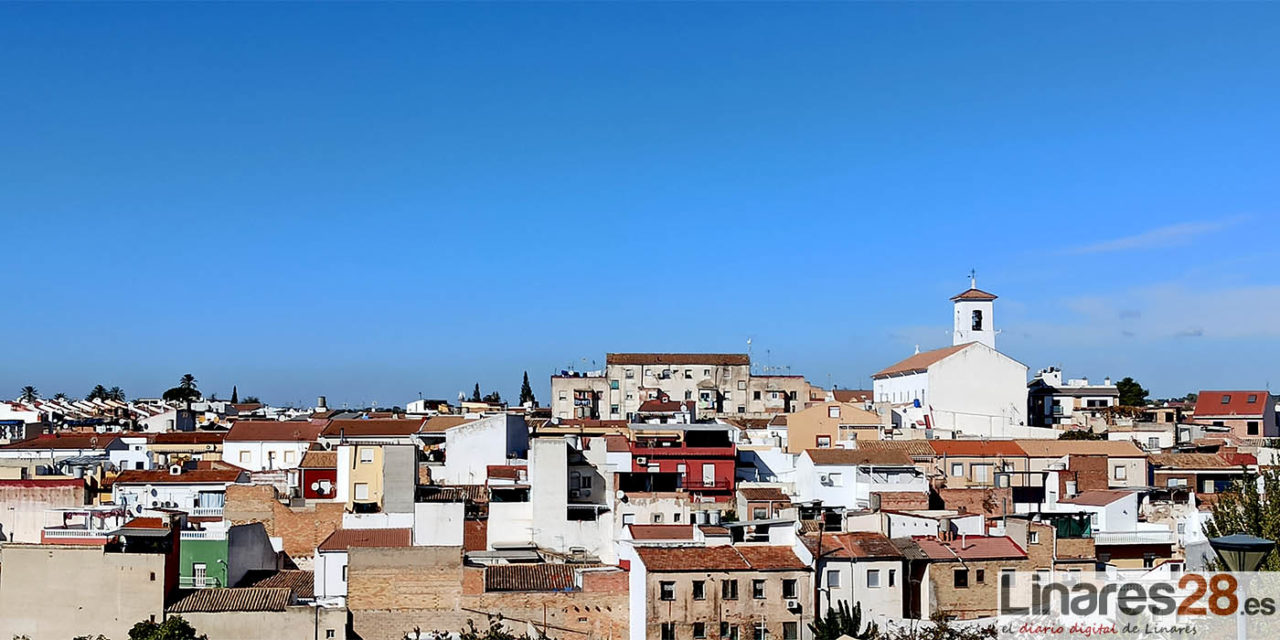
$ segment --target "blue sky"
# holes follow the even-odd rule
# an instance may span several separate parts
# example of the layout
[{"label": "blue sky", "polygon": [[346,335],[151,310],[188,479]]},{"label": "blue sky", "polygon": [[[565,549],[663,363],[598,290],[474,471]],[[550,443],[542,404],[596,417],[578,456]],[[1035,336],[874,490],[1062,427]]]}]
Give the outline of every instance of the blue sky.
[{"label": "blue sky", "polygon": [[757,360],[850,388],[913,350],[949,344],[950,302],[976,267],[980,287],[998,293],[999,348],[1033,368],[1060,364],[1069,376],[1134,376],[1161,396],[1214,387],[1259,387],[1271,383],[1280,349],[1280,214],[1280,6],[1272,4],[385,4],[147,4],[0,5],[0,218],[5,224],[6,305],[0,395],[15,395],[22,384],[82,396],[94,383],[123,386],[131,395],[157,394],[191,371],[207,392],[256,394],[269,401],[401,404],[418,395],[452,397],[475,382],[513,397],[526,369],[545,400],[548,373],[611,351],[743,351],[751,335]]}]

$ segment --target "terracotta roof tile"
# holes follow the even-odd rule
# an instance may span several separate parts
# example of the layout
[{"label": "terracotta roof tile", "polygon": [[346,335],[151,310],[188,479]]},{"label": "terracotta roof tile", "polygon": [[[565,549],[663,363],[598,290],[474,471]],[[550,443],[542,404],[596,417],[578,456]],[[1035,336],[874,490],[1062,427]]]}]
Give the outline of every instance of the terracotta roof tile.
[{"label": "terracotta roof tile", "polygon": [[116,440],[118,436],[98,435],[77,435],[43,434],[34,438],[0,446],[0,449],[32,449],[36,450],[49,449],[104,449]]},{"label": "terracotta roof tile", "polygon": [[285,611],[291,600],[291,591],[287,588],[217,588],[198,590],[175,603],[166,610],[170,613],[225,612],[254,612]]},{"label": "terracotta roof tile", "polygon": [[959,352],[977,342],[972,342],[963,344],[951,346],[915,354],[872,375],[873,379],[914,373],[926,371],[929,366]]},{"label": "terracotta roof tile", "polygon": [[314,599],[314,572],[301,570],[281,570],[253,580],[249,587],[266,588],[285,588],[290,589],[296,598],[309,600]]},{"label": "terracotta roof tile", "polygon": [[1238,466],[1219,454],[1194,453],[1170,453],[1166,454],[1158,454],[1150,456],[1150,461],[1153,466],[1161,467],[1167,469],[1212,469],[1229,468]]},{"label": "terracotta roof tile", "polygon": [[912,439],[908,440],[855,440],[857,450],[889,450],[902,451],[912,458],[931,459],[937,455],[929,441],[921,439]]},{"label": "terracotta roof tile", "polygon": [[924,554],[931,559],[948,561],[961,560],[975,560],[1013,558],[1026,558],[1026,552],[1008,537],[964,536],[947,543],[932,537],[916,537],[912,539]]},{"label": "terracotta roof tile", "polygon": [[170,432],[154,434],[150,439],[150,443],[154,445],[205,445],[212,444],[217,445],[223,442],[228,432],[223,431],[197,432]]},{"label": "terracotta roof tile", "polygon": [[791,502],[790,498],[780,489],[776,487],[744,487],[738,489],[738,493],[747,501],[764,501]]},{"label": "terracotta roof tile", "polygon": [[1105,455],[1109,457],[1146,457],[1145,453],[1129,440],[1107,441],[1073,441],[1038,439],[1023,439],[1013,441],[1030,457],[1045,457],[1058,458],[1073,454],[1080,455]]},{"label": "terracotta roof tile", "polygon": [[483,485],[432,485],[420,487],[420,496],[418,501],[423,502],[441,503],[450,502],[471,502],[476,503],[489,501],[489,491],[487,486]]},{"label": "terracotta roof tile", "polygon": [[847,403],[864,403],[873,400],[873,391],[869,390],[834,389],[832,393],[836,401]]},{"label": "terracotta roof tile", "polygon": [[630,443],[625,436],[617,435],[608,435],[604,437],[606,445],[606,451],[611,452],[630,452]]},{"label": "terracotta roof tile", "polygon": [[437,415],[429,418],[423,425],[421,431],[426,432],[439,433],[460,425],[476,421],[476,419],[457,415]]},{"label": "terracotta roof tile", "polygon": [[638,547],[636,551],[648,571],[657,572],[738,571],[801,570],[807,569],[790,547],[770,546],[727,545],[710,547]]},{"label": "terracotta roof tile", "polygon": [[1110,504],[1133,494],[1131,492],[1114,490],[1093,490],[1091,491],[1085,491],[1073,497],[1060,499],[1058,502],[1086,506],[1104,506]]},{"label": "terracotta roof tile", "polygon": [[238,481],[244,470],[238,469],[203,469],[187,470],[175,475],[164,469],[156,470],[128,470],[121,473],[115,478],[115,484],[181,484],[204,483],[234,483]]},{"label": "terracotta roof tile", "polygon": [[153,529],[160,530],[169,528],[163,519],[159,517],[136,517],[126,522],[122,528],[129,529]]},{"label": "terracotta roof tile", "polygon": [[[1208,417],[1263,417],[1264,412],[1269,408],[1269,392],[1265,390],[1242,390],[1240,391],[1201,391],[1197,397],[1194,411],[1196,421]],[[1249,402],[1249,398],[1253,398],[1254,402]]]},{"label": "terracotta roof tile", "polygon": [[[823,557],[841,559],[884,558],[901,558],[902,554],[887,536],[874,532],[853,532],[849,533],[822,534],[821,544]],[[817,554],[819,543],[818,534],[808,534],[801,537],[802,541],[811,552]]]},{"label": "terracotta roof tile", "polygon": [[928,440],[929,444],[934,450],[937,455],[969,457],[999,457],[1003,456],[1026,457],[1026,453],[1015,441],[1009,440]]},{"label": "terracotta roof tile", "polygon": [[426,420],[420,418],[416,419],[353,419],[331,420],[320,434],[327,437],[339,437],[344,435],[348,437],[403,437],[412,435],[419,432]]},{"label": "terracotta roof tile", "polygon": [[865,465],[886,465],[911,466],[913,463],[910,457],[903,451],[887,450],[848,449],[838,448],[810,449],[805,451],[815,465],[837,465],[842,466]]},{"label": "terracotta roof tile", "polygon": [[607,353],[606,358],[606,364],[627,365],[660,365],[664,364],[673,365],[695,364],[702,365],[745,366],[751,364],[748,354],[680,353]]},{"label": "terracotta roof tile", "polygon": [[334,469],[337,465],[337,451],[312,450],[308,450],[303,456],[299,464],[299,468],[326,469]]},{"label": "terracotta roof tile", "polygon": [[376,548],[395,547],[411,547],[412,529],[337,529],[319,545],[318,550],[323,551],[337,551],[346,550],[353,547],[372,547]]},{"label": "terracotta roof tile", "polygon": [[950,301],[967,300],[989,301],[997,299],[996,295],[975,288],[971,288],[963,292],[952,297]]},{"label": "terracotta roof tile", "polygon": [[693,540],[693,525],[632,524],[630,524],[629,530],[634,540]]},{"label": "terracotta roof tile", "polygon": [[574,566],[565,564],[509,564],[488,566],[484,574],[486,591],[570,591],[576,587]]},{"label": "terracotta roof tile", "polygon": [[225,441],[254,442],[260,441],[271,442],[308,442],[315,441],[323,428],[308,422],[296,421],[263,421],[236,421],[229,432],[225,437]]}]

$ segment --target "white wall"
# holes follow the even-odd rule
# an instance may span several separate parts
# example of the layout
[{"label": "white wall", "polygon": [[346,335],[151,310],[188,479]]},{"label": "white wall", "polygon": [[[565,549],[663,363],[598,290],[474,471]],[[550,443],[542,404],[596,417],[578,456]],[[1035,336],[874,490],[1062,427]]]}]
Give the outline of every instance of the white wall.
[{"label": "white wall", "polygon": [[452,503],[415,503],[413,518],[413,545],[418,546],[463,546],[464,532],[465,504],[460,502]]},{"label": "white wall", "polygon": [[415,525],[415,513],[396,513],[380,512],[378,513],[343,513],[342,529],[412,529]]},{"label": "white wall", "polygon": [[448,484],[483,484],[487,478],[489,465],[508,465],[508,453],[526,456],[528,447],[527,425],[522,416],[507,414],[495,414],[470,423],[463,424],[446,431],[445,458],[443,481]]},{"label": "white wall", "polygon": [[489,516],[487,528],[488,543],[486,548],[493,549],[495,544],[529,544],[534,542],[534,530],[533,502],[490,502],[489,507]]},{"label": "white wall", "polygon": [[203,492],[225,493],[226,484],[200,484],[158,483],[147,485],[133,484],[127,485],[115,484],[113,492],[115,504],[128,506],[129,514],[135,516],[142,512],[136,507],[140,504],[143,510],[153,508],[164,508],[166,501],[177,504],[173,508],[190,512],[197,507],[199,494]]},{"label": "white wall", "polygon": [[[1007,437],[1020,431],[1013,428],[1026,424],[1027,398],[1026,378],[1027,367],[982,344],[975,344],[930,366],[926,409],[931,408],[935,429],[959,431],[965,434]],[[1034,429],[1047,435],[1041,437],[1057,437],[1053,429]]]},{"label": "white wall", "polygon": [[[861,602],[864,620],[875,621],[883,627],[887,619],[901,617],[904,588],[904,572],[903,563],[891,560],[862,560],[857,562],[846,560],[829,560],[822,562],[819,572],[823,589],[827,584],[827,573],[834,572],[840,574],[840,586],[823,592],[817,610],[825,612],[829,603],[844,601],[852,607]],[[868,574],[870,570],[879,570],[879,588],[868,587]],[[890,571],[894,572],[894,586],[889,586]]]},{"label": "white wall", "polygon": [[347,594],[347,583],[344,577],[344,571],[348,563],[348,552],[344,551],[331,551],[316,553],[314,569],[314,589],[317,600],[323,601],[335,598],[344,598]]},{"label": "white wall", "polygon": [[873,382],[873,397],[875,402],[900,403],[906,403],[920,398],[922,405],[927,405],[929,386],[929,377],[926,371],[915,374],[876,379]]},{"label": "white wall", "polygon": [[108,449],[109,461],[119,470],[149,470],[153,468],[152,460],[148,450],[146,437],[120,437],[118,448]]},{"label": "white wall", "polygon": [[267,441],[225,441],[223,460],[251,471],[290,469],[296,469],[303,455],[312,443],[291,441],[287,442]]}]

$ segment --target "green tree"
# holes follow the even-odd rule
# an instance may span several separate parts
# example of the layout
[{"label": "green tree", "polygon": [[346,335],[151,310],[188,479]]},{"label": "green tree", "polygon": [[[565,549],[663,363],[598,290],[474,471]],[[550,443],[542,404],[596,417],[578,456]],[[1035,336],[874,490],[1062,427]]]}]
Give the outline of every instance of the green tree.
[{"label": "green tree", "polygon": [[472,402],[481,402],[482,398],[480,389],[480,385],[477,382],[474,387],[471,399]]},{"label": "green tree", "polygon": [[60,392],[56,394],[52,397],[56,400],[61,401],[66,399],[67,397],[65,393]]},{"label": "green tree", "polygon": [[173,616],[165,619],[161,624],[147,620],[136,623],[129,632],[128,636],[129,640],[207,640],[207,635],[198,634],[194,627],[181,616]]},{"label": "green tree", "polygon": [[1138,407],[1145,406],[1149,392],[1148,390],[1144,388],[1131,377],[1126,377],[1116,383],[1119,394],[1119,405],[1123,406]]},{"label": "green tree", "polygon": [[[1206,525],[1206,532],[1210,538],[1240,533],[1244,533],[1272,540],[1280,540],[1280,500],[1266,498],[1280,495],[1280,470],[1265,467],[1258,476],[1247,472],[1243,478],[1232,483],[1229,489],[1219,494],[1210,509],[1212,518]],[[1280,571],[1280,554],[1272,552],[1267,557],[1259,571]],[[1263,488],[1259,492],[1259,480]]]},{"label": "green tree", "polygon": [[825,616],[820,616],[808,625],[813,634],[813,640],[835,640],[845,635],[860,640],[872,640],[879,637],[879,631],[876,623],[868,623],[867,628],[862,628],[862,614],[860,602],[851,609],[846,601],[839,601],[837,609],[829,607]]},{"label": "green tree", "polygon": [[197,381],[192,374],[188,373],[181,376],[179,383],[177,386],[165,391],[162,397],[165,401],[176,402],[190,402],[199,400],[202,396],[197,387]]},{"label": "green tree", "polygon": [[116,401],[125,402],[126,400],[126,395],[123,389],[118,386],[112,386],[107,392],[108,399]]},{"label": "green tree", "polygon": [[524,371],[523,380],[520,392],[519,403],[522,405],[529,403],[533,406],[537,406],[536,400],[529,381],[527,371]]},{"label": "green tree", "polygon": [[109,398],[109,393],[106,387],[101,384],[97,385],[87,394],[86,399],[90,401],[97,400],[105,400]]},{"label": "green tree", "polygon": [[1058,437],[1059,440],[1106,440],[1105,434],[1097,433],[1087,430],[1073,430],[1062,432]]},{"label": "green tree", "polygon": [[[527,634],[516,635],[509,632],[504,628],[500,620],[491,619],[488,627],[484,629],[478,628],[473,620],[468,619],[466,628],[461,630],[457,636],[461,640],[531,640]],[[425,639],[434,636],[440,638],[452,637],[449,631],[437,631],[425,636],[416,628],[412,637]],[[405,637],[410,637],[407,633]]]},{"label": "green tree", "polygon": [[178,387],[184,389],[193,390],[197,390],[197,381],[192,374],[188,373],[181,376]]},{"label": "green tree", "polygon": [[39,394],[37,390],[34,386],[29,385],[22,387],[20,394],[20,400],[27,403],[33,402],[39,399]]},{"label": "green tree", "polygon": [[498,404],[502,402],[501,396],[498,391],[494,391],[490,393],[485,395],[482,399],[483,402],[494,404]]},{"label": "green tree", "polygon": [[256,396],[247,396],[244,400],[244,404],[259,404],[261,403],[260,399]]},{"label": "green tree", "polygon": [[231,404],[239,404],[238,391],[237,386],[233,385],[233,390],[230,401]]}]

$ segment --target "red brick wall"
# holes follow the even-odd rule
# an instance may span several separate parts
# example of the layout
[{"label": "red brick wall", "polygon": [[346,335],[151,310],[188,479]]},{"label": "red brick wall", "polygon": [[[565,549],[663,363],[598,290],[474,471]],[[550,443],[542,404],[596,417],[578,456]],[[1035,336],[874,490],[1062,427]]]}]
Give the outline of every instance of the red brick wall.
[{"label": "red brick wall", "polygon": [[1005,506],[1012,507],[1013,503],[1011,490],[1007,488],[991,489],[965,489],[961,488],[949,489],[938,489],[938,494],[942,501],[945,509],[954,510],[964,513],[976,513],[988,516],[1000,516],[1005,514]]},{"label": "red brick wall", "polygon": [[[1081,455],[1073,454],[1069,456],[1068,465],[1077,484],[1077,491],[1107,490],[1111,484],[1108,475],[1108,463],[1106,455]],[[1066,495],[1064,486],[1060,495]],[[1060,473],[1060,477],[1068,475]]]},{"label": "red brick wall", "polygon": [[927,510],[929,506],[929,497],[927,493],[919,492],[871,492],[879,497],[881,510]]},{"label": "red brick wall", "polygon": [[313,503],[302,509],[293,509],[281,503],[273,487],[266,485],[232,485],[227,487],[224,516],[233,525],[257,522],[263,523],[268,535],[282,538],[284,550],[292,557],[304,558],[313,556],[315,548],[335,530],[341,527],[344,505],[340,503]]}]

